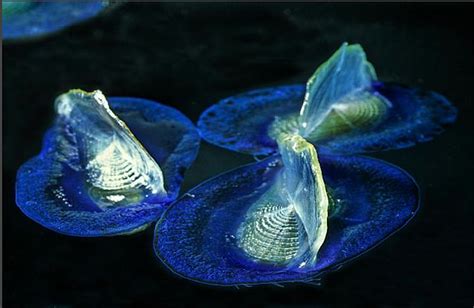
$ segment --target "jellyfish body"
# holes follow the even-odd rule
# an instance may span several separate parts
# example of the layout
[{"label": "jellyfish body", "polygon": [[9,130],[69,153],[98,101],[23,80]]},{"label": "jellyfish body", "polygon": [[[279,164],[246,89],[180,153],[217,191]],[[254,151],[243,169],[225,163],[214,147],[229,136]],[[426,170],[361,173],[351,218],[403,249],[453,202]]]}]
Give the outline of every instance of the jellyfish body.
[{"label": "jellyfish body", "polygon": [[198,127],[203,138],[209,142],[228,149],[254,155],[265,155],[279,152],[275,136],[281,133],[298,133],[317,146],[320,152],[340,154],[354,154],[407,147],[419,142],[430,140],[435,135],[440,133],[445,125],[453,122],[456,117],[456,110],[448,100],[438,93],[378,81],[373,67],[366,59],[365,53],[359,45],[349,45],[345,43],[328,61],[321,65],[309,80],[306,86],[300,85],[285,86],[256,90],[224,99],[207,109],[200,117]]},{"label": "jellyfish body", "polygon": [[134,98],[111,98],[109,103],[100,91],[89,93],[78,90],[73,90],[58,97],[56,101],[57,120],[45,136],[41,153],[21,166],[17,174],[16,193],[17,204],[27,216],[44,226],[60,233],[77,236],[101,236],[131,233],[141,230],[157,219],[167,205],[177,197],[184,172],[193,162],[199,148],[199,136],[191,121],[175,109],[151,101]]},{"label": "jellyfish body", "polygon": [[225,148],[253,155],[273,155],[265,159],[218,176],[196,187],[172,205],[155,226],[154,252],[172,271],[186,278],[204,283],[229,286],[289,282],[308,282],[367,251],[404,226],[415,214],[419,205],[419,193],[417,184],[406,172],[385,162],[365,157],[345,155],[406,147],[418,142],[428,140],[441,131],[443,126],[455,120],[456,110],[447,99],[436,93],[378,81],[374,68],[368,61],[361,46],[344,44],[329,60],[320,66],[305,86],[296,85],[256,90],[222,100],[205,111],[199,119],[198,128],[202,137],[209,142]]},{"label": "jellyfish body", "polygon": [[378,160],[361,157],[316,155],[316,149],[299,135],[283,139],[280,135],[278,142],[281,155],[275,155],[256,163],[238,168],[201,184],[186,194],[171,206],[156,225],[154,244],[155,253],[174,273],[201,283],[225,286],[263,284],[290,282],[308,282],[367,251],[404,226],[414,215],[418,207],[418,187],[408,174],[398,168]]},{"label": "jellyfish body", "polygon": [[61,30],[66,27],[93,17],[109,6],[109,1],[93,0],[87,1],[77,1],[72,2],[54,1],[45,2],[31,1],[2,1],[2,17],[3,39],[18,39],[31,38],[44,35]]}]

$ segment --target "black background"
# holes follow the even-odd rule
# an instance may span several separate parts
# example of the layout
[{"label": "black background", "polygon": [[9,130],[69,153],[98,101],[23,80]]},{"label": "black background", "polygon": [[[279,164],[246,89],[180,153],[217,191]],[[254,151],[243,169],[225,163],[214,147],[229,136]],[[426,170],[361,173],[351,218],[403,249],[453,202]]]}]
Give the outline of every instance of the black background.
[{"label": "black background", "polygon": [[[4,130],[3,153],[4,307],[71,305],[84,307],[128,305],[132,306],[199,305],[334,306],[401,306],[408,307],[462,306],[469,307],[473,304],[472,287],[472,215],[473,199],[472,128],[473,84],[472,5],[424,4],[261,4],[225,3],[215,4],[129,3],[94,19],[44,39],[3,45],[3,112]],[[435,140],[407,149],[373,154],[408,170],[420,184],[424,203],[416,218],[404,229],[377,248],[324,279],[321,287],[297,284],[283,287],[265,286],[240,289],[211,287],[194,283],[173,275],[155,259],[152,249],[152,229],[133,236],[89,239],[63,236],[43,228],[23,215],[14,203],[15,172],[21,164],[40,151],[42,134],[54,118],[53,103],[55,97],[71,88],[100,89],[107,95],[145,97],[176,107],[195,122],[203,110],[221,98],[259,87],[305,82],[315,69],[338,48],[343,41],[363,45],[381,80],[399,82],[438,91],[450,99],[459,109],[459,120]],[[203,142],[198,158],[185,179],[182,192],[218,173],[251,161],[252,157],[227,151]]]}]

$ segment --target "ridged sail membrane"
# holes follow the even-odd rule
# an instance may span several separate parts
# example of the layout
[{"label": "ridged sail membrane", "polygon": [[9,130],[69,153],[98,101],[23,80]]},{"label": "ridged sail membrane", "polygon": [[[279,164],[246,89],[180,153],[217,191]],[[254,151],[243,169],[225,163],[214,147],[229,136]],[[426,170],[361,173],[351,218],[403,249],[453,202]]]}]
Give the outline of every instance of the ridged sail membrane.
[{"label": "ridged sail membrane", "polygon": [[85,181],[90,185],[89,195],[102,206],[129,204],[138,202],[149,194],[165,194],[163,175],[159,166],[135,137],[124,122],[117,117],[109,107],[107,100],[99,90],[89,93],[78,90],[73,90],[58,97],[56,101],[56,110],[59,115],[58,123],[64,131],[60,141],[65,157],[64,162],[76,171],[85,170]]},{"label": "ridged sail membrane", "polygon": [[315,147],[298,135],[282,135],[277,139],[284,167],[274,185],[251,206],[244,221],[238,230],[239,245],[248,255],[259,261],[300,267],[309,266],[315,264],[318,252],[324,241],[327,231],[328,205],[328,198]]},{"label": "ridged sail membrane", "polygon": [[[308,137],[312,134],[321,137],[321,133],[315,133],[316,130],[323,131],[322,136],[327,129],[335,133],[349,129],[362,128],[377,121],[384,113],[386,109],[390,104],[384,97],[371,91],[372,83],[377,80],[375,71],[371,63],[367,61],[366,56],[361,46],[357,44],[351,45],[344,43],[333,55],[330,59],[321,65],[307,83],[304,101],[300,113],[300,119],[301,133],[304,137]],[[329,128],[323,123],[330,120]]]},{"label": "ridged sail membrane", "polygon": [[338,103],[332,105],[331,109],[321,123],[305,137],[313,143],[318,144],[326,140],[335,136],[339,136],[350,133],[357,130],[361,131],[368,128],[373,127],[382,122],[386,115],[390,104],[385,98],[376,92],[372,93],[365,90],[359,90],[342,98]]}]

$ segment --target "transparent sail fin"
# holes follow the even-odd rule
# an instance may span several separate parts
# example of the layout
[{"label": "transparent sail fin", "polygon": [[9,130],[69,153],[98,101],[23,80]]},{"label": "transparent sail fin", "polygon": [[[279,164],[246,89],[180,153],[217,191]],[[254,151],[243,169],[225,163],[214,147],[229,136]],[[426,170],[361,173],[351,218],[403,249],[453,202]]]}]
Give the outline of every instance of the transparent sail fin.
[{"label": "transparent sail fin", "polygon": [[391,104],[386,98],[376,92],[372,93],[366,90],[357,90],[345,96],[337,102],[333,104],[323,120],[316,128],[308,133],[305,138],[309,141],[315,144],[319,144],[324,140],[332,138],[355,131],[361,131],[369,129],[375,126],[385,119]]},{"label": "transparent sail fin", "polygon": [[324,241],[327,232],[328,198],[315,148],[300,136],[296,135],[281,135],[278,141],[284,167],[271,187],[255,202],[250,207],[245,218],[238,231],[239,246],[251,257],[260,261],[273,264],[284,264],[291,267],[295,266],[300,268],[315,264],[319,249]]},{"label": "transparent sail fin", "polygon": [[344,43],[326,62],[321,65],[307,82],[305,98],[300,113],[300,123],[302,136],[307,136],[318,127],[331,111],[333,105],[341,100],[346,96],[367,89],[377,77],[373,66],[367,61],[366,56],[361,46],[357,44],[351,45]]},{"label": "transparent sail fin", "polygon": [[79,90],[73,90],[58,97],[56,101],[56,110],[59,116],[58,123],[62,132],[60,142],[62,150],[58,155],[61,160],[75,170],[85,172],[85,178],[88,184],[92,187],[91,194],[97,201],[110,203],[133,202],[142,198],[148,194],[165,194],[163,175],[159,166],[135,137],[124,122],[117,117],[110,108],[104,95],[99,90],[89,93]]},{"label": "transparent sail fin", "polygon": [[328,197],[316,151],[314,146],[298,135],[290,135],[279,139],[278,141],[280,153],[282,157],[284,167],[283,176],[281,183],[281,192],[293,207],[304,228],[307,239],[309,256],[308,260],[311,265],[316,262],[317,254],[324,241],[327,231],[328,203]]}]

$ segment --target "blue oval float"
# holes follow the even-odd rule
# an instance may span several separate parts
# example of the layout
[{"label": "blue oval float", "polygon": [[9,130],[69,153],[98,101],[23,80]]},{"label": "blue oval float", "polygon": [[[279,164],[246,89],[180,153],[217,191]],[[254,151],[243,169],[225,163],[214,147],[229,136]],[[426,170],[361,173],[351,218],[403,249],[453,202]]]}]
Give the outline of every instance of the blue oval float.
[{"label": "blue oval float", "polygon": [[57,119],[54,126],[45,134],[41,153],[27,162],[17,171],[16,200],[19,207],[27,216],[44,226],[59,233],[76,236],[99,236],[114,235],[139,231],[158,219],[166,206],[177,197],[185,170],[193,163],[198,151],[200,138],[192,122],[177,110],[149,100],[134,98],[110,98],[110,109],[106,99],[99,91],[90,93],[74,90],[60,96],[56,101]]},{"label": "blue oval float", "polygon": [[[157,256],[167,267],[180,276],[202,283],[225,286],[264,284],[291,282],[308,282],[369,250],[403,227],[415,214],[419,205],[419,192],[416,183],[405,171],[382,161],[364,157],[334,156],[321,155],[320,160],[329,199],[329,212],[326,238],[319,250],[317,262],[313,265],[309,265],[304,262],[279,264],[274,262],[258,260],[249,256],[242,247],[239,233],[251,206],[270,190],[284,168],[280,156],[273,156],[259,162],[241,167],[213,178],[201,184],[187,193],[168,209],[157,224],[155,230],[154,248]],[[269,247],[268,253],[276,252]]]}]

